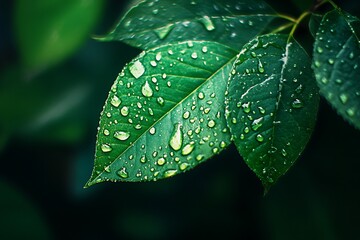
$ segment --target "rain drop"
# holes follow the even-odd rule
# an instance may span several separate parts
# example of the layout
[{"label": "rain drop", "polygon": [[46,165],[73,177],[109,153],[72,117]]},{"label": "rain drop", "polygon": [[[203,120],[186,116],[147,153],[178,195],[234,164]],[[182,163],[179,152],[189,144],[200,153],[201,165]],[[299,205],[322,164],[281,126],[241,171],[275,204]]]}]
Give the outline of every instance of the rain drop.
[{"label": "rain drop", "polygon": [[119,140],[123,141],[127,140],[130,136],[130,134],[131,133],[122,131],[118,131],[114,133],[114,137],[118,139]]},{"label": "rain drop", "polygon": [[126,106],[125,106],[121,108],[120,112],[122,116],[126,117],[129,113],[129,108]]},{"label": "rain drop", "polygon": [[205,96],[203,92],[199,92],[198,95],[199,100],[200,99],[204,99]]},{"label": "rain drop", "polygon": [[157,164],[160,166],[164,165],[166,161],[166,160],[162,157],[158,159]]},{"label": "rain drop", "polygon": [[164,39],[171,31],[174,27],[174,24],[169,24],[165,26],[160,28],[155,29],[154,31],[160,39]]},{"label": "rain drop", "polygon": [[165,102],[163,98],[162,97],[158,97],[157,99],[157,103],[162,106],[163,106]]},{"label": "rain drop", "polygon": [[213,128],[216,124],[217,123],[213,120],[210,120],[207,125],[209,128]]},{"label": "rain drop", "polygon": [[263,142],[264,139],[262,135],[260,134],[259,134],[256,136],[256,140],[260,142]]},{"label": "rain drop", "polygon": [[142,63],[138,60],[137,60],[130,66],[129,70],[130,68],[130,73],[137,79],[141,77],[144,73],[145,72],[145,68]]},{"label": "rain drop", "polygon": [[354,108],[350,108],[346,110],[347,115],[351,117],[353,117],[355,114],[355,109]]},{"label": "rain drop", "polygon": [[164,173],[164,177],[167,178],[173,176],[177,173],[177,170],[173,169],[169,169],[171,170],[166,170]]},{"label": "rain drop", "polygon": [[348,100],[348,96],[347,95],[343,93],[344,94],[340,94],[339,97],[340,101],[344,104],[346,104]]},{"label": "rain drop", "polygon": [[147,80],[142,87],[141,90],[141,91],[144,97],[151,97],[153,95],[153,91],[150,86]]},{"label": "rain drop", "polygon": [[265,70],[260,60],[258,62],[258,70],[260,73],[264,73],[265,71]]},{"label": "rain drop", "polygon": [[251,109],[250,108],[250,102],[246,103],[245,102],[242,106],[244,114],[245,113],[250,113]]},{"label": "rain drop", "polygon": [[188,163],[181,163],[179,167],[180,169],[180,170],[184,171],[189,165]]},{"label": "rain drop", "polygon": [[182,146],[183,140],[182,126],[180,123],[178,123],[174,125],[174,129],[171,135],[170,139],[169,144],[172,149],[176,151],[180,150]]},{"label": "rain drop", "polygon": [[216,28],[215,27],[211,19],[209,18],[211,17],[205,16],[204,17],[200,19],[200,21],[208,31],[212,31]]},{"label": "rain drop", "polygon": [[190,113],[191,112],[187,111],[183,113],[183,117],[184,119],[188,119],[190,117]]},{"label": "rain drop", "polygon": [[106,144],[102,144],[101,147],[102,152],[104,152],[104,153],[112,151],[112,147],[111,149],[110,145]]},{"label": "rain drop", "polygon": [[105,136],[108,136],[110,134],[109,130],[105,129],[104,130],[103,132]]},{"label": "rain drop", "polygon": [[181,154],[185,156],[190,154],[193,150],[195,146],[194,142],[190,142],[190,143],[185,145],[181,152]]},{"label": "rain drop", "polygon": [[255,131],[261,127],[262,125],[263,119],[265,118],[261,117],[257,119],[256,119],[252,122],[252,126],[251,126],[254,131]]},{"label": "rain drop", "polygon": [[156,131],[155,127],[151,127],[153,128],[150,128],[149,132],[152,136],[153,135],[157,132]]},{"label": "rain drop", "polygon": [[122,178],[128,178],[128,173],[126,172],[126,168],[123,168],[116,173]]},{"label": "rain drop", "polygon": [[112,106],[117,107],[121,104],[121,100],[116,96],[113,96],[110,102]]},{"label": "rain drop", "polygon": [[298,99],[295,99],[292,103],[292,107],[294,108],[298,108],[296,109],[301,108],[304,106],[302,101]]}]

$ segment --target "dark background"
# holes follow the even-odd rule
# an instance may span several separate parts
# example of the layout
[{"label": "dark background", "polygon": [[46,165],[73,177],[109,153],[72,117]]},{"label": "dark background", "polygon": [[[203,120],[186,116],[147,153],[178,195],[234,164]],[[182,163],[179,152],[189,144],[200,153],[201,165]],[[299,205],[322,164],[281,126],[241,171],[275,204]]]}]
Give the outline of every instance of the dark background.
[{"label": "dark background", "polygon": [[[210,237],[224,239],[234,238],[241,239],[358,239],[360,216],[360,132],[341,119],[322,98],[314,134],[306,149],[293,168],[263,197],[263,190],[259,181],[245,164],[233,146],[191,171],[166,180],[144,183],[102,183],[87,189],[82,189],[92,170],[98,118],[109,89],[117,75],[125,64],[138,54],[138,50],[119,42],[97,42],[91,38],[91,34],[104,34],[112,27],[128,5],[128,1],[104,1],[103,7],[93,24],[76,48],[51,65],[40,69],[24,61],[18,38],[15,9],[20,1],[8,1],[0,0],[0,235],[0,239],[154,239],[206,238]],[[267,1],[278,11],[298,16],[310,1],[274,1]],[[311,52],[312,39],[307,30],[306,20],[296,33],[297,39]],[[354,15],[360,16],[360,8],[356,0],[339,1],[340,6]],[[33,15],[46,22],[45,16]],[[39,0],[33,4],[44,2]],[[74,23],[73,28],[79,27]]]}]

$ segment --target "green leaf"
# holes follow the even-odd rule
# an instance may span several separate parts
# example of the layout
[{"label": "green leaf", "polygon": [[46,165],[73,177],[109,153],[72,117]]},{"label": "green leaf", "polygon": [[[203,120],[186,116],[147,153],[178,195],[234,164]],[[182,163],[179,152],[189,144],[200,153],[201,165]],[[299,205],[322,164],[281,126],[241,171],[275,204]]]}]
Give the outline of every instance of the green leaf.
[{"label": "green leaf", "polygon": [[235,51],[223,45],[213,42],[190,41],[181,43],[166,45],[146,51],[141,54],[124,68],[112,87],[100,118],[100,124],[97,138],[94,170],[87,186],[104,181],[131,181],[154,180],[172,176],[183,171],[190,169],[221,151],[230,143],[230,137],[223,114],[227,77],[236,55]]},{"label": "green leaf", "polygon": [[320,25],[314,46],[314,52],[313,67],[320,92],[342,117],[358,129],[360,129],[360,84],[359,80],[360,70],[360,23],[359,19],[339,10],[333,10],[325,15]]},{"label": "green leaf", "polygon": [[315,123],[319,100],[317,88],[310,65],[310,60],[304,49],[292,38],[282,34],[271,34],[258,37],[245,45],[234,64],[228,87],[228,95],[226,99],[226,117],[235,145],[247,164],[258,176],[267,190],[290,168],[302,152],[310,137]]},{"label": "green leaf", "polygon": [[17,41],[22,62],[28,70],[38,71],[51,66],[59,62],[68,56],[89,36],[90,32],[96,23],[100,15],[104,1],[95,0],[37,0],[33,1],[23,0],[17,0],[15,5],[14,24]]},{"label": "green leaf", "polygon": [[215,41],[234,48],[239,49],[252,38],[263,31],[267,26],[277,15],[266,3],[260,0],[255,1],[251,0],[199,0],[193,1],[175,0],[171,1],[163,0],[150,0],[141,2],[138,6],[133,7],[120,21],[116,27],[106,36],[98,39],[105,41],[118,40],[139,48],[147,49],[167,43],[189,40],[202,40]]},{"label": "green leaf", "polygon": [[323,17],[323,15],[312,13],[309,21],[309,28],[311,35],[315,38],[316,38],[316,34],[319,28],[321,21]]}]

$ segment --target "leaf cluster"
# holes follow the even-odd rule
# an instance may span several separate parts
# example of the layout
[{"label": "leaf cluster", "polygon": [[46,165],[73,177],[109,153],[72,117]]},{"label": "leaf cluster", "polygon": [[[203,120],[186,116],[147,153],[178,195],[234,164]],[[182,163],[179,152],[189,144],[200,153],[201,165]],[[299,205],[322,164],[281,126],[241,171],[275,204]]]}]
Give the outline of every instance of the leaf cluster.
[{"label": "leaf cluster", "polygon": [[[320,95],[324,97],[344,119],[356,128],[360,129],[360,85],[356,78],[360,74],[359,19],[345,12],[331,1],[323,1],[312,7],[313,11],[306,11],[297,18],[278,13],[262,0],[221,0],[201,0],[187,1],[145,0],[130,9],[109,34],[97,39],[103,41],[121,41],[144,51],[124,67],[112,86],[101,114],[97,138],[94,170],[86,187],[105,181],[148,181],[170,177],[193,168],[220,152],[233,142],[248,166],[259,178],[267,191],[282,175],[287,172],[301,154],[310,138],[316,122]],[[297,28],[310,14],[309,31],[315,38],[311,58],[294,36]],[[324,13],[318,9],[326,3],[333,9]]]}]

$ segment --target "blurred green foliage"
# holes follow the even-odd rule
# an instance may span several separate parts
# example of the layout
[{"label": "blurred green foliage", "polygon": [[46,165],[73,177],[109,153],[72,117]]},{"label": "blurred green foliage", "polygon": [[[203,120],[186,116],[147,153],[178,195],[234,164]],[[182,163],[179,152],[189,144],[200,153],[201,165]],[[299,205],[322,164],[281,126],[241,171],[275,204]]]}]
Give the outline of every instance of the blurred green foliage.
[{"label": "blurred green foliage", "polygon": [[[222,238],[286,240],[291,239],[355,239],[358,233],[360,192],[358,188],[360,181],[359,143],[360,133],[346,123],[323,101],[314,135],[303,155],[285,177],[263,199],[261,185],[241,159],[234,147],[190,172],[163,181],[143,183],[133,183],[103,184],[86,190],[82,188],[92,168],[94,152],[96,130],[100,112],[106,98],[108,90],[119,72],[140,51],[118,42],[104,43],[94,41],[89,37],[94,34],[99,35],[107,32],[127,7],[128,1],[107,0],[101,8],[101,1],[85,1],[91,5],[89,14],[81,7],[81,14],[73,13],[70,27],[78,28],[83,18],[94,18],[87,20],[87,30],[82,29],[81,36],[64,31],[65,37],[73,36],[79,40],[66,40],[75,44],[70,48],[68,44],[62,56],[49,52],[49,66],[43,56],[29,65],[25,64],[19,42],[28,41],[25,46],[33,46],[30,39],[18,39],[15,9],[20,2],[26,3],[28,12],[27,22],[34,21],[40,24],[60,21],[57,14],[35,13],[36,4],[49,4],[55,1],[5,1],[1,2],[0,17],[0,160],[2,164],[0,171],[0,239],[141,239]],[[300,11],[294,3],[273,0],[267,2],[278,11],[298,15]],[[311,52],[313,40],[304,21],[296,37]],[[356,16],[360,16],[360,5],[354,0],[337,1],[343,8]],[[42,36],[48,37],[51,32],[44,24],[35,38]],[[31,65],[32,72],[22,71]],[[70,1],[62,1],[64,5],[71,6]],[[39,46],[35,42],[32,51]],[[42,60],[46,65],[39,64]]]},{"label": "blurred green foliage", "polygon": [[27,71],[39,71],[55,64],[59,62],[70,55],[89,36],[94,26],[98,21],[104,2],[103,0],[35,0],[31,1],[25,0],[16,0],[14,8],[14,31],[16,35],[16,40],[18,44],[21,61]]}]

